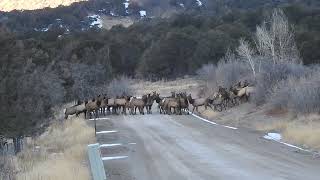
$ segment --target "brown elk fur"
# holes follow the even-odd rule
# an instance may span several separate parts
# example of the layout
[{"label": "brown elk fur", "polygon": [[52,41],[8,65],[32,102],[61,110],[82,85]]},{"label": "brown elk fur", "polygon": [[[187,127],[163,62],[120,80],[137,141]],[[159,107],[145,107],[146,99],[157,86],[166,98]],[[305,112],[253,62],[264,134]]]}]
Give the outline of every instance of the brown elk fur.
[{"label": "brown elk fur", "polygon": [[201,106],[205,106],[205,108],[206,110],[208,106],[209,107],[212,109],[212,108],[209,102],[210,100],[208,98],[204,98],[194,99],[192,97],[190,93],[188,96],[188,100],[190,104],[192,104],[193,107],[192,114],[196,108],[196,111],[198,111],[198,107]]},{"label": "brown elk fur", "polygon": [[65,119],[67,119],[69,115],[74,115],[75,113],[77,117],[80,113],[84,113],[86,112],[86,108],[84,102],[83,104],[77,105],[75,105],[71,107],[66,108],[65,111]]}]

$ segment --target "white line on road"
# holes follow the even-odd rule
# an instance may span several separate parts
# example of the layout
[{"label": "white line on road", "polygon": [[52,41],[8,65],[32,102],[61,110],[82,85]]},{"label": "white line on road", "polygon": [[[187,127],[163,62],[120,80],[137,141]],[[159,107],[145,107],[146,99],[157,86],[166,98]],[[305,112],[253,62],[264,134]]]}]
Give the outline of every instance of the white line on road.
[{"label": "white line on road", "polygon": [[236,130],[238,128],[234,127],[228,126],[223,126],[223,127]]},{"label": "white line on road", "polygon": [[192,115],[193,116],[201,120],[214,125],[217,125],[217,123],[207,120],[197,115],[190,112]]},{"label": "white line on road", "polygon": [[[96,120],[109,120],[111,118],[96,118]],[[94,119],[89,119],[89,121],[94,121]]]},{"label": "white line on road", "polygon": [[267,135],[263,136],[263,138],[269,140],[277,142],[293,148],[299,149],[299,150],[307,152],[311,152],[310,150],[304,149],[300,147],[281,141],[282,137],[282,135],[278,133],[268,133]]},{"label": "white line on road", "polygon": [[101,131],[95,133],[97,134],[105,134],[118,132],[119,131],[111,130],[109,131]]},{"label": "white line on road", "polygon": [[[191,112],[190,113],[191,115],[205,122],[215,125],[219,125],[219,124],[216,123],[203,118]],[[223,126],[223,127],[235,130],[239,129],[238,128],[229,126],[220,125],[221,126]]]},{"label": "white line on road", "polygon": [[112,157],[102,157],[103,162],[104,161],[111,160],[124,159],[129,157],[127,156],[116,156]]},{"label": "white line on road", "polygon": [[[101,143],[100,148],[110,147],[123,146],[127,144],[118,143],[115,143],[113,144],[102,144]],[[138,143],[128,143],[128,145],[135,145]]]},{"label": "white line on road", "polygon": [[102,144],[101,143],[100,148],[109,147],[121,146],[124,144],[116,143],[114,144]]}]

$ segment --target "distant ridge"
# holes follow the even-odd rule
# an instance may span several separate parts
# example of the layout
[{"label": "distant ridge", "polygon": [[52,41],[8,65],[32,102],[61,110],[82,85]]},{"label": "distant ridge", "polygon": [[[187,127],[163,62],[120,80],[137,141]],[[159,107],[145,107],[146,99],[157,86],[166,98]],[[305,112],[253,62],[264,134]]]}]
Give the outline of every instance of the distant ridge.
[{"label": "distant ridge", "polygon": [[14,10],[29,10],[42,9],[48,7],[54,8],[60,6],[60,5],[67,6],[68,6],[73,3],[83,1],[89,1],[87,0],[0,0],[0,11],[4,11],[6,12]]}]

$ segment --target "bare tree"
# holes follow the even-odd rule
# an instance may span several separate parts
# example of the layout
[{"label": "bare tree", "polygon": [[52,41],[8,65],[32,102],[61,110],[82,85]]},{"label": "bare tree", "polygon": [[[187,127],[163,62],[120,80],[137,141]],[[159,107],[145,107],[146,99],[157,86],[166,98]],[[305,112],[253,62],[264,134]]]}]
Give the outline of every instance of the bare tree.
[{"label": "bare tree", "polygon": [[239,41],[240,44],[238,48],[237,47],[237,52],[240,57],[246,60],[249,64],[253,73],[254,78],[256,77],[256,73],[255,62],[253,57],[254,53],[254,50],[250,47],[249,42],[241,38]]},{"label": "bare tree", "polygon": [[125,95],[133,95],[133,91],[130,84],[131,79],[128,78],[124,76],[119,77],[121,78],[114,79],[110,82],[107,89],[108,91],[108,95],[112,97],[120,96]]},{"label": "bare tree", "polygon": [[274,64],[287,62],[288,63],[301,63],[301,57],[300,59],[299,54],[294,38],[293,28],[289,24],[287,17],[281,9],[275,9],[271,17],[270,22],[263,22],[261,26],[257,26],[256,31],[256,43],[257,49],[260,55],[272,58]]}]

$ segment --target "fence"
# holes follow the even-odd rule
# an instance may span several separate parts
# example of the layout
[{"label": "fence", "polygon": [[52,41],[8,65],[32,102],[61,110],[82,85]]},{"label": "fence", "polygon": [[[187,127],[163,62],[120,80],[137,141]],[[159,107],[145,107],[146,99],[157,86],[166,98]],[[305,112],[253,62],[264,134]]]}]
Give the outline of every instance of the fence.
[{"label": "fence", "polygon": [[25,139],[24,137],[10,138],[5,138],[4,136],[0,136],[0,156],[5,156],[14,155],[20,152],[24,149]]}]

